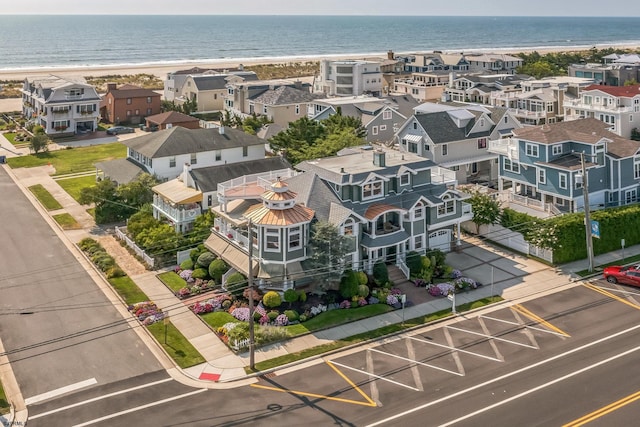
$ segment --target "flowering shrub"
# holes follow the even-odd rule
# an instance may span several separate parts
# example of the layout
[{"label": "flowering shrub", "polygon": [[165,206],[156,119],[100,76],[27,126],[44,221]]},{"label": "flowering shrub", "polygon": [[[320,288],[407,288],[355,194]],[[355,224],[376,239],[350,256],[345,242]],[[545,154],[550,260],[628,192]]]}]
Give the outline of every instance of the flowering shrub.
[{"label": "flowering shrub", "polygon": [[397,296],[402,294],[402,291],[400,289],[396,288],[392,288],[390,291],[390,294],[393,295]]},{"label": "flowering shrub", "polygon": [[392,306],[398,304],[398,298],[395,296],[397,295],[389,294],[387,297],[387,304]]},{"label": "flowering shrub", "polygon": [[262,316],[261,316],[259,320],[259,324],[262,325],[267,325],[269,322],[269,318],[266,314]]},{"label": "flowering shrub", "polygon": [[369,297],[368,303],[371,304],[378,304],[380,302],[379,299],[373,296]]},{"label": "flowering shrub", "polygon": [[140,302],[129,306],[128,309],[135,317],[145,325],[149,325],[165,318],[166,314],[154,303],[150,301],[146,301],[144,302]]},{"label": "flowering shrub", "polygon": [[363,297],[362,297],[357,301],[359,307],[364,306],[368,304],[366,299]]},{"label": "flowering shrub", "polygon": [[441,283],[437,285],[435,285],[439,288],[440,294],[445,296],[455,292],[455,286],[452,284],[447,282],[445,283]]},{"label": "flowering shrub", "polygon": [[433,285],[428,288],[428,291],[431,296],[441,296],[442,294],[440,289],[437,285]]},{"label": "flowering shrub", "polygon": [[275,325],[278,326],[287,326],[289,322],[288,318],[285,314],[281,314],[277,316],[274,322]]},{"label": "flowering shrub", "polygon": [[239,307],[241,308],[235,308],[231,313],[232,316],[241,321],[249,321],[250,312],[249,308],[243,307]]},{"label": "flowering shrub", "polygon": [[229,296],[225,294],[221,294],[212,298],[199,302],[197,302],[189,307],[195,314],[203,314],[211,312],[222,309],[223,304],[225,301],[229,301]]},{"label": "flowering shrub", "polygon": [[419,279],[415,279],[414,284],[417,287],[424,287],[428,284],[427,283],[424,279],[418,278]]},{"label": "flowering shrub", "polygon": [[451,273],[451,278],[455,280],[461,278],[462,276],[462,274],[460,270],[454,269]]},{"label": "flowering shrub", "polygon": [[[176,294],[177,298],[183,299],[203,293],[213,289],[214,282],[209,280],[202,280],[204,279],[190,277],[187,281],[187,285],[179,290]],[[179,274],[182,278],[182,273],[189,270],[181,270]]]},{"label": "flowering shrub", "polygon": [[476,289],[477,287],[477,282],[474,280],[470,278],[466,277],[459,277],[454,283],[456,288],[459,289],[468,289],[466,288]]},{"label": "flowering shrub", "polygon": [[342,309],[350,308],[351,306],[351,301],[347,300],[345,300],[340,303],[339,307]]},{"label": "flowering shrub", "polygon": [[315,306],[311,307],[310,312],[311,316],[315,316],[323,312],[327,311],[327,306],[322,304],[317,305],[319,306]]},{"label": "flowering shrub", "polygon": [[189,269],[180,271],[179,276],[183,279],[188,283],[190,283],[194,281],[193,277],[192,279],[193,270],[187,270]]}]

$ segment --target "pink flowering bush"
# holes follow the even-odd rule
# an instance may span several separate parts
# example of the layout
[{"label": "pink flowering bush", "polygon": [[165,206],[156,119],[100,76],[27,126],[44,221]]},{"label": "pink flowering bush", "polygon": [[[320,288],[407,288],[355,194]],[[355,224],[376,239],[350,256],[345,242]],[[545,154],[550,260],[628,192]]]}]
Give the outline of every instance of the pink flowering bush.
[{"label": "pink flowering bush", "polygon": [[387,304],[392,306],[398,304],[399,301],[398,300],[397,296],[392,294],[389,294],[387,297]]},{"label": "pink flowering bush", "polygon": [[446,282],[448,283],[442,283],[435,285],[439,288],[440,292],[440,295],[444,295],[445,296],[455,292],[455,287],[453,284]]},{"label": "pink flowering bush", "polygon": [[368,304],[366,299],[364,297],[360,297],[358,300],[358,306],[362,307]]},{"label": "pink flowering bush", "polygon": [[137,319],[145,325],[149,325],[154,323],[165,318],[166,314],[154,303],[150,301],[146,301],[144,302],[140,302],[129,306],[128,309]]},{"label": "pink flowering bush", "polygon": [[400,289],[396,288],[392,288],[390,291],[390,294],[393,295],[397,296],[402,294],[402,291]]},{"label": "pink flowering bush", "polygon": [[278,326],[287,326],[289,322],[288,318],[285,314],[281,314],[277,316],[274,322],[275,325]]},{"label": "pink flowering bush", "polygon": [[240,308],[235,308],[231,313],[232,316],[241,321],[249,321],[250,312],[249,308],[245,307],[238,307]]},{"label": "pink flowering bush", "polygon": [[350,308],[351,306],[351,302],[347,300],[343,300],[339,305],[340,308],[343,309]]},{"label": "pink flowering bush", "polygon": [[428,291],[431,296],[442,296],[440,289],[437,285],[433,285],[428,288]]},{"label": "pink flowering bush", "polygon": [[190,283],[194,281],[193,277],[192,279],[193,270],[186,269],[181,271],[180,270],[179,276],[183,279],[188,283]]}]

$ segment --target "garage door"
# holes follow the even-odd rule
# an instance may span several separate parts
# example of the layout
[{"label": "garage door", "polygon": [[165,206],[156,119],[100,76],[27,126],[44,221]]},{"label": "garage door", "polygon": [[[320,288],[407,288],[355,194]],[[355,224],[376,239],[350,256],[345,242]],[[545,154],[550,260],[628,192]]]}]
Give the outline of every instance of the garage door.
[{"label": "garage door", "polygon": [[449,252],[451,248],[451,229],[444,229],[433,232],[429,234],[429,238],[428,245],[430,249],[438,249],[444,252]]}]

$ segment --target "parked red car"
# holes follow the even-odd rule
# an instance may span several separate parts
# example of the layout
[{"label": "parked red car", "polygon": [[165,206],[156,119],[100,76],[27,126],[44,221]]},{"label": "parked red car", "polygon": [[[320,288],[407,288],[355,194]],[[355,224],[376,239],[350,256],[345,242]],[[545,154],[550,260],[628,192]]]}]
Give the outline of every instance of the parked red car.
[{"label": "parked red car", "polygon": [[635,286],[640,288],[640,265],[636,265],[632,266],[628,266],[624,267],[620,266],[614,266],[606,267],[603,272],[605,278],[608,282],[613,283],[617,283]]}]

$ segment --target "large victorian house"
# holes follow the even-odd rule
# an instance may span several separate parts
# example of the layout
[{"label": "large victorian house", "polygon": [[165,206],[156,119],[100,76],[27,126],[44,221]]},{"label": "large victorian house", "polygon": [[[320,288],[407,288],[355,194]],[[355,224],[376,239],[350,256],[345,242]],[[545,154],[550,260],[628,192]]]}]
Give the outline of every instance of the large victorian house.
[{"label": "large victorian house", "polygon": [[96,131],[99,115],[100,97],[93,86],[87,84],[85,79],[81,77],[60,77],[52,75],[45,77],[25,78],[22,93],[23,106],[22,111],[23,115],[36,124],[42,126],[46,134],[52,136],[65,136],[80,133]]},{"label": "large victorian house", "polygon": [[406,270],[404,260],[408,251],[425,252],[429,247],[447,251],[460,239],[460,224],[472,218],[471,206],[463,201],[469,196],[455,190],[456,182],[454,174],[415,154],[377,149],[303,162],[295,167],[304,173],[294,173],[275,177],[271,174],[263,176],[250,176],[219,185],[218,194],[220,205],[213,210],[217,214],[215,231],[204,244],[237,270],[248,274],[247,252],[250,241],[254,246],[257,279],[266,287],[281,289],[296,286],[305,275],[305,262],[310,256],[311,223],[316,220],[328,222],[336,226],[340,233],[351,238],[351,248],[343,262],[342,267],[371,272],[374,264],[379,261],[396,264]]}]

